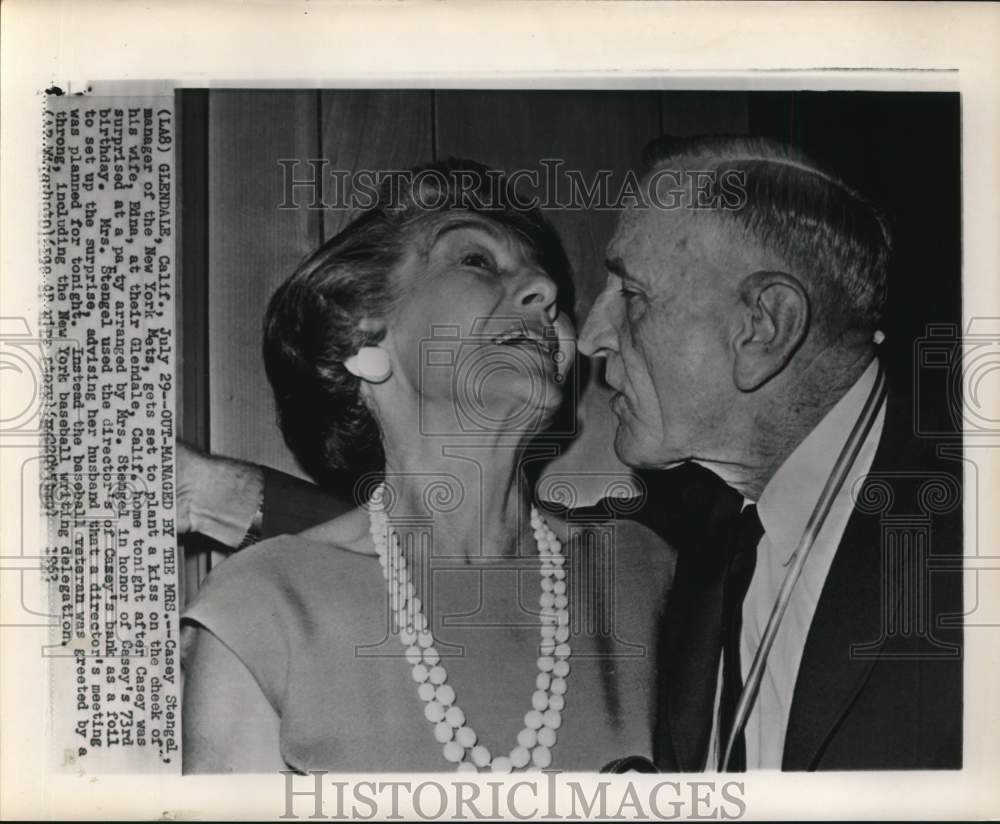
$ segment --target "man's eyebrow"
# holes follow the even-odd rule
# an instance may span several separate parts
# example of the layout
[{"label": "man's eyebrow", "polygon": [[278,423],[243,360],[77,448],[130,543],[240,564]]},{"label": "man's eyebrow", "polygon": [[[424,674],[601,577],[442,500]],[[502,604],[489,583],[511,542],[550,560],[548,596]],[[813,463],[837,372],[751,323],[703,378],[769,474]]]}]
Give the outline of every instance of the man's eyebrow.
[{"label": "man's eyebrow", "polygon": [[605,259],[605,267],[609,272],[622,279],[632,279],[620,257],[613,257]]}]

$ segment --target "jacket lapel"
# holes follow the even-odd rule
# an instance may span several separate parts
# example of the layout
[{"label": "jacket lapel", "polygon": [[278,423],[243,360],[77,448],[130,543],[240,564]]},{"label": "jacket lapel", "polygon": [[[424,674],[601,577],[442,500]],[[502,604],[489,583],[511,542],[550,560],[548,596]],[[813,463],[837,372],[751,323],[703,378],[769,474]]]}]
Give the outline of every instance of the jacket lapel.
[{"label": "jacket lapel", "polygon": [[[786,734],[782,768],[786,770],[812,770],[824,744],[869,676],[881,645],[881,608],[880,527],[877,516],[862,516],[856,511],[849,523],[829,573],[808,634],[799,669]],[[863,657],[852,653],[852,648],[865,645]]]},{"label": "jacket lapel", "polygon": [[[882,512],[866,513],[856,507],[846,527],[822,591],[807,637],[801,660],[787,726],[782,768],[786,770],[814,770],[825,745],[869,677],[883,645],[884,605],[881,538]],[[912,449],[907,449],[912,423],[908,414],[908,406],[889,392],[882,435],[865,485],[872,483],[871,476],[899,469],[901,460],[913,459]],[[863,487],[856,496],[863,499],[866,494]]]},{"label": "jacket lapel", "polygon": [[676,575],[661,628],[658,651],[659,700],[655,741],[655,761],[661,771],[682,772],[698,771],[705,768],[712,723],[722,637],[722,593],[724,565],[725,529],[738,512],[741,497],[704,470],[687,470],[694,479],[673,499],[682,501],[683,511],[677,522],[688,525],[691,531],[670,535],[669,539],[679,552]]}]

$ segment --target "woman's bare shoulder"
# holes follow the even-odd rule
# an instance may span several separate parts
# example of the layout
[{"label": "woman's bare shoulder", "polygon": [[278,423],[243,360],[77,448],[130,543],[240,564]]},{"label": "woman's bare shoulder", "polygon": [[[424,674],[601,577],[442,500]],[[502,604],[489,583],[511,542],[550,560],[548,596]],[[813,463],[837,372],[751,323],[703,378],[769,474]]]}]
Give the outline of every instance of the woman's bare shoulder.
[{"label": "woman's bare shoulder", "polygon": [[352,570],[367,571],[376,560],[368,529],[368,519],[363,510],[354,509],[336,518],[296,534],[275,536],[231,555],[219,567],[228,575],[283,583],[308,582],[315,574],[323,578],[326,571],[338,573],[332,577],[338,582]]},{"label": "woman's bare shoulder", "polygon": [[317,544],[325,545],[356,554],[374,556],[374,547],[370,538],[368,513],[360,508],[354,508],[335,518],[298,533],[298,537]]},{"label": "woman's bare shoulder", "polygon": [[381,583],[377,558],[358,551],[348,542],[321,541],[299,534],[273,537],[231,555],[214,567],[185,613],[186,617],[197,621],[204,614],[239,614],[245,616],[255,611],[273,614],[283,613],[294,606],[305,607],[315,603],[349,605],[354,603],[355,597],[372,582]]}]

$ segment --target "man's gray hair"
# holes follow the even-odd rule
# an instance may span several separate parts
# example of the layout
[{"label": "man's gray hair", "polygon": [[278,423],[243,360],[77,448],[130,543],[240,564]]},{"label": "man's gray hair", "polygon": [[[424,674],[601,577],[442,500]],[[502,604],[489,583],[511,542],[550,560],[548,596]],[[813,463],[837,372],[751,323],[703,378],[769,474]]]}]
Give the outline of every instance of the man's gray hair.
[{"label": "man's gray hair", "polygon": [[704,170],[716,173],[708,179],[713,187],[738,175],[745,195],[737,208],[713,208],[712,213],[736,222],[750,238],[767,250],[779,254],[792,271],[801,277],[824,322],[834,329],[876,329],[885,304],[891,241],[887,218],[857,191],[792,147],[767,139],[710,136],[679,139],[665,136],[647,145],[643,159],[643,175],[667,168],[681,173]]}]

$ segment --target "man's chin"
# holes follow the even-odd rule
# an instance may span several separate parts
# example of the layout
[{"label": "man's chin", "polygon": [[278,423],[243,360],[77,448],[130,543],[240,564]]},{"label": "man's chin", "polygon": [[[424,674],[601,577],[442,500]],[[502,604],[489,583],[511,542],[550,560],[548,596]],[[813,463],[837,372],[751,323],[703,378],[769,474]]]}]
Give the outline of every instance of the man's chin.
[{"label": "man's chin", "polygon": [[664,455],[663,444],[644,441],[635,437],[629,430],[628,426],[619,419],[614,441],[614,450],[619,460],[633,469],[654,470],[662,470],[674,468],[687,462],[687,457],[672,455]]},{"label": "man's chin", "polygon": [[614,450],[619,460],[626,465],[633,468],[643,468],[644,464],[642,445],[634,438],[629,433],[626,425],[619,419],[614,441]]}]

